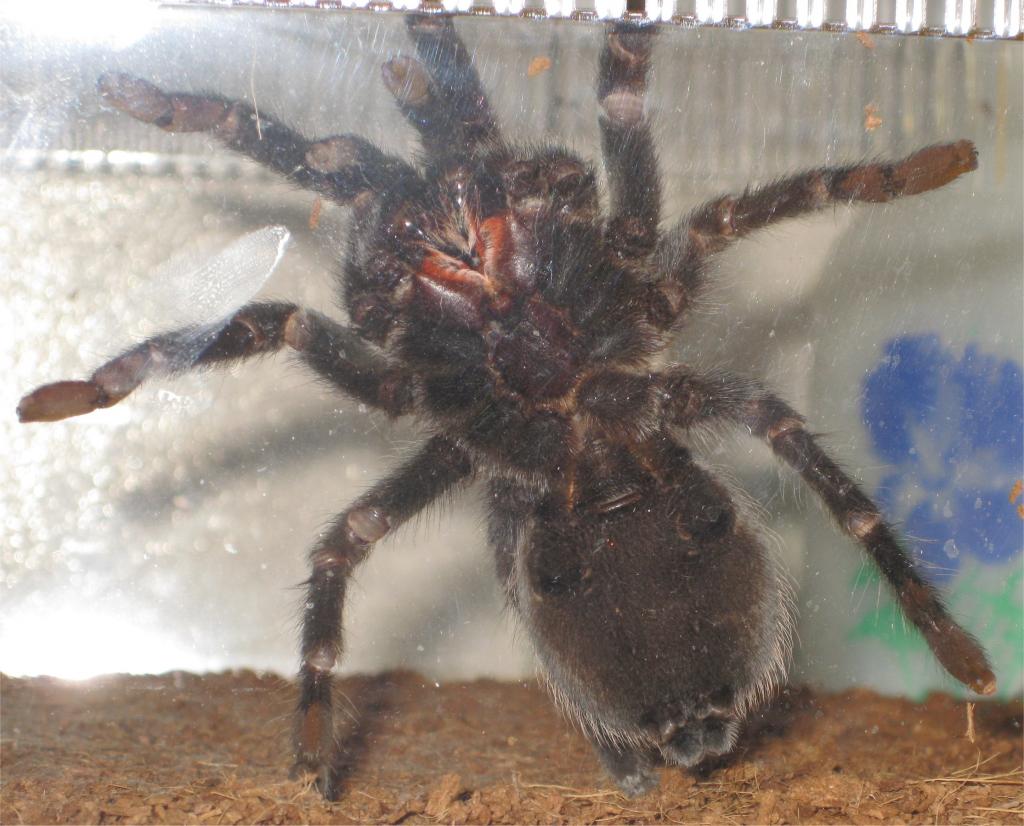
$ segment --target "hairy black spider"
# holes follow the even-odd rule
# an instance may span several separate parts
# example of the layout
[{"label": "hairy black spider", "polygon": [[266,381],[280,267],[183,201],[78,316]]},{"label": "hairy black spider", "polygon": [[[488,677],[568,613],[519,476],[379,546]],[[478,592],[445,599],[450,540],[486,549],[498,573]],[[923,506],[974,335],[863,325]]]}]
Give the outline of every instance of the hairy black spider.
[{"label": "hairy black spider", "polygon": [[237,100],[165,92],[136,77],[109,74],[100,80],[100,94],[116,109],[172,132],[204,131],[303,186],[354,209],[354,224],[338,283],[353,326],[344,327],[316,312],[286,303],[250,303],[185,360],[193,330],[170,331],[141,343],[99,368],[89,380],[47,384],[21,399],[21,421],[53,421],[117,403],[149,377],[220,364],[289,347],[317,374],[358,400],[394,415],[416,414],[432,434],[416,456],[345,510],[313,549],[304,611],[296,737],[297,767],[318,772],[325,796],[338,795],[330,674],[342,650],[342,606],[349,574],[383,536],[476,474],[488,481],[490,539],[509,602],[530,634],[555,699],[592,741],[603,763],[625,793],[639,794],[656,784],[658,763],[688,766],[731,749],[743,716],[783,678],[791,647],[792,599],[784,577],[721,483],[694,460],[686,446],[688,430],[717,421],[748,429],[797,471],[880,568],[903,608],[949,673],[979,693],[992,693],[996,682],[982,649],[947,613],[936,591],[921,578],[877,508],[807,432],[802,416],[754,381],[680,365],[653,371],[651,359],[665,347],[706,281],[707,262],[735,240],[777,221],[852,201],[882,202],[939,188],[976,167],[976,150],[968,140],[925,148],[899,161],[819,169],[706,203],[667,230],[661,230],[659,167],[643,107],[654,29],[627,23],[610,26],[599,62],[597,89],[609,203],[602,208],[595,168],[563,147],[521,148],[503,140],[472,62],[449,16],[409,16],[407,25],[419,57],[390,59],[383,67],[383,81],[422,140],[425,158],[416,167],[349,133],[312,142]]}]

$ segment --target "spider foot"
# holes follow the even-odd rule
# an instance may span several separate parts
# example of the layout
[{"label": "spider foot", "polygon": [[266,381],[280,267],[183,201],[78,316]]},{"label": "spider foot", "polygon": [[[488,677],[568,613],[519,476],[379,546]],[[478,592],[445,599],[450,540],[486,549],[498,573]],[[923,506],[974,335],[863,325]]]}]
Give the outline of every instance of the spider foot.
[{"label": "spider foot", "polygon": [[426,68],[418,61],[412,58],[401,57],[385,62],[382,67],[382,74],[385,85],[398,102],[419,109],[433,103],[434,97]]},{"label": "spider foot", "polygon": [[340,786],[337,780],[337,774],[332,768],[329,762],[323,761],[311,755],[300,755],[290,769],[289,776],[290,780],[305,780],[313,777],[313,783],[327,801],[337,801],[340,797]]},{"label": "spider foot", "polygon": [[644,98],[651,55],[653,30],[626,25],[614,27],[608,32],[606,46],[601,58],[598,98],[605,116],[617,127],[637,126],[642,120],[644,113]]},{"label": "spider foot", "polygon": [[61,381],[41,386],[21,399],[16,409],[21,423],[58,421],[115,405],[136,389],[146,376],[170,362],[170,354],[146,341],[101,366],[88,380]]},{"label": "spider foot", "polygon": [[151,124],[170,132],[190,132],[211,130],[221,125],[232,110],[232,104],[222,99],[182,94],[168,94],[149,82],[124,73],[109,73],[99,77],[98,92],[108,104],[140,121]]},{"label": "spider foot", "polygon": [[960,176],[978,168],[978,155],[975,145],[970,140],[961,140],[953,143],[930,146],[920,150],[895,163],[869,164],[851,168],[838,174],[828,186],[833,200],[853,200],[869,202],[887,202],[896,198],[919,194],[943,187]]},{"label": "spider foot", "polygon": [[897,173],[906,181],[904,194],[910,195],[928,191],[945,185],[961,175],[977,169],[978,165],[978,154],[975,146],[970,140],[961,140],[953,143],[928,147],[911,155],[896,166]]},{"label": "spider foot", "polygon": [[53,422],[88,413],[101,408],[108,407],[117,402],[119,398],[112,398],[101,385],[94,381],[61,381],[42,386],[23,397],[18,404],[16,412],[21,423],[43,422]]},{"label": "spider foot", "polygon": [[594,747],[602,765],[625,796],[632,798],[639,797],[655,789],[661,781],[651,756],[629,749],[621,749],[603,744],[595,744]]}]

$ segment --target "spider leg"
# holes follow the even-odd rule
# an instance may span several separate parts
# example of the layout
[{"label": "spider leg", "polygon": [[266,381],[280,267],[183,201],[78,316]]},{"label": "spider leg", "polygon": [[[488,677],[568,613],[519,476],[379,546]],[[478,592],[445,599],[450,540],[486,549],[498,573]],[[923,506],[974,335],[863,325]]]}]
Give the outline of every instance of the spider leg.
[{"label": "spider leg", "polygon": [[420,59],[399,58],[386,62],[382,68],[384,82],[396,99],[402,112],[419,133],[431,159],[442,163],[472,154],[482,144],[498,140],[498,127],[469,53],[456,31],[451,17],[447,15],[414,15],[407,16],[407,27]]},{"label": "spider leg", "polygon": [[591,742],[603,767],[629,799],[639,797],[656,788],[660,781],[656,765],[651,755],[633,749],[617,747],[596,741]]},{"label": "spider leg", "polygon": [[977,168],[977,153],[972,141],[963,140],[953,143],[929,146],[895,162],[880,162],[813,170],[732,196],[719,197],[698,207],[661,241],[658,252],[660,271],[667,273],[667,278],[656,287],[663,293],[665,307],[651,316],[662,327],[670,326],[690,304],[703,285],[706,259],[726,248],[735,240],[781,221],[837,205],[856,202],[881,203],[934,190]]},{"label": "spider leg", "polygon": [[655,28],[620,23],[609,27],[599,63],[597,94],[602,113],[599,120],[605,166],[608,173],[611,201],[606,237],[612,249],[620,255],[629,258],[645,256],[653,251],[657,242],[660,216],[660,187],[658,177],[658,162],[650,127],[644,112],[644,102]]},{"label": "spider leg", "polygon": [[806,429],[804,418],[790,406],[755,383],[723,372],[701,374],[679,366],[660,375],[657,380],[666,401],[665,413],[671,423],[684,428],[724,421],[746,427],[752,435],[765,439],[775,454],[799,472],[807,485],[818,494],[841,528],[864,548],[889,583],[908,619],[917,627],[941,664],[953,677],[980,694],[993,694],[997,683],[982,646],[949,615],[936,589],[922,579],[889,525],[883,519],[876,505],[818,444]]},{"label": "spider leg", "polygon": [[454,485],[468,477],[472,469],[469,459],[461,449],[444,437],[436,436],[429,440],[416,456],[389,477],[379,482],[339,516],[325,532],[310,554],[312,573],[306,584],[307,591],[302,620],[301,668],[296,737],[296,770],[310,770],[319,773],[324,797],[335,800],[339,791],[335,783],[334,761],[337,756],[334,734],[330,673],[342,651],[342,615],[346,585],[352,569],[367,556],[375,543],[401,524],[450,491]]},{"label": "spider leg", "polygon": [[115,108],[141,121],[155,125],[169,132],[208,132],[230,148],[276,171],[297,185],[314,190],[339,203],[349,203],[364,192],[381,193],[398,189],[419,178],[414,169],[401,160],[385,154],[368,141],[355,135],[340,135],[317,141],[310,141],[272,118],[259,113],[249,104],[220,97],[167,92],[146,81],[126,74],[112,73],[100,78],[98,88],[104,99]]},{"label": "spider leg", "polygon": [[86,381],[61,381],[38,388],[21,399],[16,412],[22,422],[55,421],[117,404],[149,377],[172,375],[278,351],[286,345],[297,351],[302,360],[322,377],[359,400],[398,416],[412,405],[411,387],[377,352],[369,347],[357,334],[318,313],[285,303],[252,303],[237,311],[223,327],[209,332],[188,328],[165,333],[144,341],[104,364]]}]

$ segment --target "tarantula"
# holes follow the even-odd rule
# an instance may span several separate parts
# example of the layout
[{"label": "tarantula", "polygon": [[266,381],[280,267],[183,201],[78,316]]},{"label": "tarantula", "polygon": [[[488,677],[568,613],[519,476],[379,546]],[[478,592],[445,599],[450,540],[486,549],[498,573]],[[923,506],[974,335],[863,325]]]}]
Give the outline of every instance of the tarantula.
[{"label": "tarantula", "polygon": [[979,693],[992,693],[996,681],[980,645],[949,616],[935,590],[921,578],[877,507],[818,444],[799,413],[753,380],[679,364],[655,371],[651,361],[666,347],[707,280],[708,262],[735,241],[775,222],[852,201],[882,202],[939,188],[977,167],[975,147],[966,140],[922,149],[899,161],[818,169],[706,203],[664,229],[657,159],[644,104],[655,29],[638,23],[616,23],[607,29],[597,74],[602,157],[609,195],[602,204],[597,168],[562,146],[518,146],[503,138],[467,50],[448,15],[412,15],[406,22],[419,59],[401,56],[383,64],[383,82],[422,141],[424,155],[416,164],[389,155],[358,135],[344,134],[312,141],[238,100],[165,92],[143,80],[119,73],[101,77],[98,91],[109,104],[130,116],[172,132],[205,132],[303,187],[353,209],[353,225],[337,283],[352,326],[290,303],[252,303],[240,308],[197,355],[179,357],[188,329],[156,335],[101,366],[88,380],[46,384],[23,398],[17,411],[23,422],[58,420],[118,403],[149,377],[217,365],[290,348],[313,372],[343,392],[392,416],[416,415],[432,433],[416,455],[340,514],[312,550],[303,615],[296,735],[297,768],[317,772],[325,796],[338,795],[330,674],[342,651],[342,608],[350,573],[386,534],[476,475],[486,479],[490,538],[508,601],[534,643],[544,675],[558,704],[592,742],[605,768],[627,794],[640,794],[656,784],[658,764],[690,766],[732,748],[742,717],[782,679],[792,643],[792,597],[786,579],[727,491],[687,450],[687,432],[710,423],[734,425],[765,441],[820,496],[842,530],[867,551],[947,672]]}]

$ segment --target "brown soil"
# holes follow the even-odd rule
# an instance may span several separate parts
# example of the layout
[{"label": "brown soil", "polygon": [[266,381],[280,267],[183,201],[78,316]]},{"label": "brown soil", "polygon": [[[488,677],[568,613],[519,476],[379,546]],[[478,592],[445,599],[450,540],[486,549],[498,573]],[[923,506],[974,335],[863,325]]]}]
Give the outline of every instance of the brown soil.
[{"label": "brown soil", "polygon": [[612,790],[585,742],[556,715],[542,691],[532,684],[506,684],[487,681],[439,686],[407,672],[340,682],[347,701],[345,743],[349,759],[342,801],[326,805],[306,781],[288,779],[290,683],[247,672],[205,676],[178,673],[155,677],[110,677],[77,684],[48,679],[3,679],[2,797],[0,811],[2,823],[303,823],[355,822],[416,823],[706,822],[769,823],[1021,823],[1024,818],[1021,704],[980,703],[974,711],[974,743],[966,735],[966,704],[938,694],[920,705],[859,690],[829,697],[792,689],[751,723],[732,757],[697,774],[666,769],[660,790],[632,801]]}]

